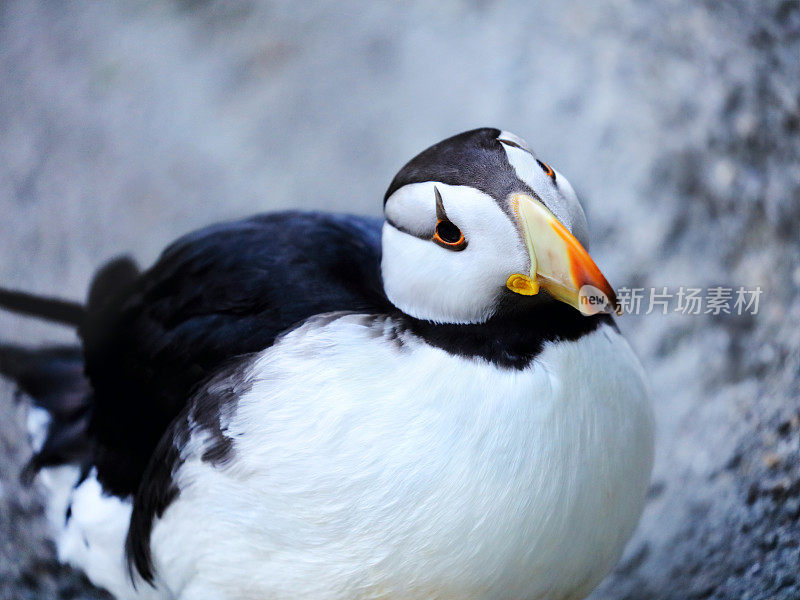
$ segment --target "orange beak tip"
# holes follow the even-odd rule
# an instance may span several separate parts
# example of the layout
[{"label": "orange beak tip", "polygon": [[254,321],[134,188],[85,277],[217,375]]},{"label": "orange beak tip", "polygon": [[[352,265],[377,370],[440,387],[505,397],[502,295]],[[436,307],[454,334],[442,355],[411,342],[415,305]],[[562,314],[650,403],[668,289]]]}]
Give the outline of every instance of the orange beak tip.
[{"label": "orange beak tip", "polygon": [[594,315],[603,313],[608,314],[614,313],[621,315],[622,309],[618,302],[615,294],[612,288],[606,282],[600,287],[590,283],[583,284],[579,289],[577,295],[578,307],[581,312],[586,315]]}]

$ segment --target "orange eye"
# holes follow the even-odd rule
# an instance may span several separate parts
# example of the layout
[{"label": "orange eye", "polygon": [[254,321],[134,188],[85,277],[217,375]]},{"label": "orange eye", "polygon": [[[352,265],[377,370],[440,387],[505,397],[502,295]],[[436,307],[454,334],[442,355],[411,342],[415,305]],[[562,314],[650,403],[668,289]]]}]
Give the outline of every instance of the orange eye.
[{"label": "orange eye", "polygon": [[439,245],[447,249],[459,251],[464,249],[467,245],[463,234],[458,227],[448,220],[444,220],[440,219],[437,223],[433,237],[433,241]]},{"label": "orange eye", "polygon": [[556,180],[556,176],[554,170],[550,166],[538,159],[536,159],[539,165],[552,180],[554,183]]}]

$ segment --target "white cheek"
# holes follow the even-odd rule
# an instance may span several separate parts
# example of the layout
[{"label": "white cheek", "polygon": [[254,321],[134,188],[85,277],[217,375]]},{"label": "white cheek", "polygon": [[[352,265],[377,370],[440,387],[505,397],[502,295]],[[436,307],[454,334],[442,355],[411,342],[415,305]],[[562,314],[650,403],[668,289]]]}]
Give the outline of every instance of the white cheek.
[{"label": "white cheek", "polygon": [[447,265],[441,253],[456,253],[440,248],[430,241],[417,238],[399,231],[387,223],[383,230],[383,245],[382,274],[385,292],[392,303],[405,313],[417,318],[443,322],[468,322],[487,318],[486,312],[491,304],[477,294],[470,294],[468,285],[463,281],[459,281],[453,264]]},{"label": "white cheek", "polygon": [[388,224],[384,224],[382,272],[385,291],[392,302],[405,313],[418,318],[441,322],[460,323],[483,322],[494,313],[499,295],[503,292],[507,278],[515,272],[527,273],[529,262],[523,243],[511,220],[493,200],[475,190],[437,184],[444,198],[448,216],[464,232],[468,246],[460,252],[442,248],[430,240],[417,238],[399,231]]}]

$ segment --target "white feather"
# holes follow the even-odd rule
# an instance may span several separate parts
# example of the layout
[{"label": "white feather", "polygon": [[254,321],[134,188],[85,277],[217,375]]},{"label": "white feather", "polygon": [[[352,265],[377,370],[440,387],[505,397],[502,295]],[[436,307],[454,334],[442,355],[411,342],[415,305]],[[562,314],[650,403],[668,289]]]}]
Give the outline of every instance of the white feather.
[{"label": "white feather", "polygon": [[142,582],[133,590],[124,555],[124,546],[129,524],[132,504],[130,498],[123,499],[104,494],[93,470],[88,477],[75,489],[71,499],[71,516],[57,538],[58,555],[61,561],[82,569],[93,583],[108,590],[121,600],[159,600],[168,596]]},{"label": "white feather", "polygon": [[39,452],[42,448],[46,440],[49,427],[52,420],[49,412],[43,408],[32,405],[27,408],[26,426],[31,446],[34,452]]},{"label": "white feather", "polygon": [[652,416],[640,367],[624,339],[607,326],[574,342],[551,343],[525,371],[503,370],[481,360],[459,358],[403,334],[402,343],[376,337],[372,322],[353,314],[331,321],[313,321],[284,337],[255,362],[252,388],[240,400],[227,429],[235,442],[235,458],[222,468],[200,460],[206,436],[194,435],[177,478],[181,493],[153,528],[152,544],[163,598],[283,598],[520,598],[553,600],[584,597],[613,566],[639,519],[652,462]]}]

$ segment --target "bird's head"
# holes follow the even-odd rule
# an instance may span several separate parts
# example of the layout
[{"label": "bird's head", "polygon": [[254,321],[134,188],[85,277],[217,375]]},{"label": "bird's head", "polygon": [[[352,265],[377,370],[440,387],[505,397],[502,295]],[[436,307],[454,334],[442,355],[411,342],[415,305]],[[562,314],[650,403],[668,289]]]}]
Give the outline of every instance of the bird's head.
[{"label": "bird's head", "polygon": [[589,315],[616,307],[615,293],[587,252],[587,222],[579,200],[566,178],[537,157],[524,140],[509,132],[484,127],[457,135],[429,147],[406,164],[396,175],[385,195],[382,262],[381,266],[385,292],[393,304],[412,317],[443,323],[482,323],[502,311],[529,310],[544,302],[562,301]]}]

